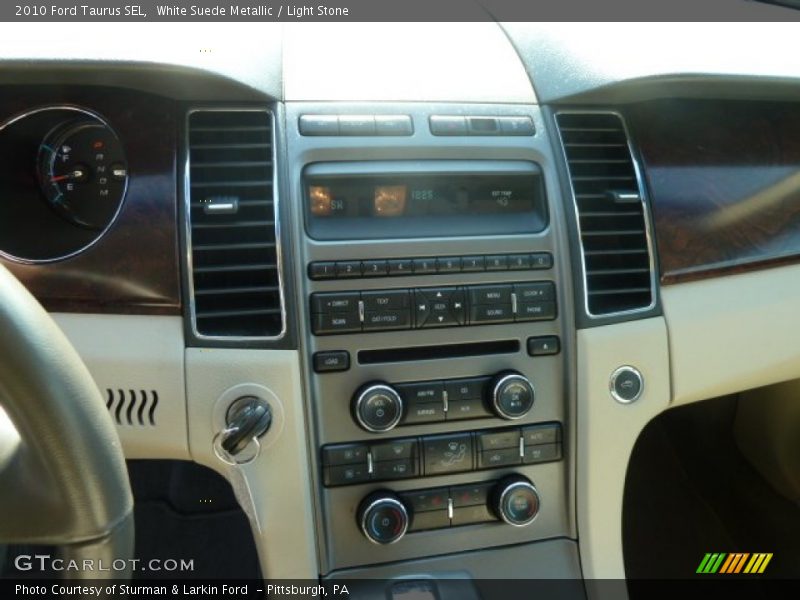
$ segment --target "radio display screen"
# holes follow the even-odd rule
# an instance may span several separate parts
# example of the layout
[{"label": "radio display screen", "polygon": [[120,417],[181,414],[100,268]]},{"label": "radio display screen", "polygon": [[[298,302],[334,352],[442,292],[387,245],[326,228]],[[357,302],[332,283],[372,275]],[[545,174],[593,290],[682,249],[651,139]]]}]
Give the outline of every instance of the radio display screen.
[{"label": "radio display screen", "polygon": [[305,177],[305,200],[310,234],[321,239],[366,239],[376,237],[417,237],[535,232],[541,231],[547,224],[547,214],[541,177],[536,170],[523,172],[493,173],[426,173],[318,175]]}]

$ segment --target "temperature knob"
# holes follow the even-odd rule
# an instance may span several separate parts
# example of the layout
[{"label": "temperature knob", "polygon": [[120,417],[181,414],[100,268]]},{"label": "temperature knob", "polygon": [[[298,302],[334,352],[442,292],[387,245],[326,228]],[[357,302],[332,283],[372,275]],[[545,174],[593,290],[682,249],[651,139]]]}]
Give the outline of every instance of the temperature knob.
[{"label": "temperature knob", "polygon": [[378,491],[366,497],[361,503],[358,513],[358,522],[362,532],[371,542],[378,544],[389,544],[399,541],[405,534],[409,525],[409,513],[402,501],[393,492],[383,491]]},{"label": "temperature knob", "polygon": [[513,372],[508,372],[499,374],[494,380],[490,388],[491,392],[490,400],[492,409],[499,417],[509,420],[514,420],[522,418],[530,411],[533,406],[535,393],[532,383],[523,375]]},{"label": "temperature knob", "polygon": [[513,526],[521,527],[530,524],[538,515],[540,504],[538,493],[533,484],[523,476],[514,475],[503,479],[496,485],[492,492],[491,499],[492,508],[497,516],[505,522]]},{"label": "temperature knob", "polygon": [[395,389],[385,383],[373,383],[365,386],[355,395],[353,402],[353,416],[362,428],[370,432],[384,432],[393,429],[401,419],[403,411],[403,402],[401,397]]}]

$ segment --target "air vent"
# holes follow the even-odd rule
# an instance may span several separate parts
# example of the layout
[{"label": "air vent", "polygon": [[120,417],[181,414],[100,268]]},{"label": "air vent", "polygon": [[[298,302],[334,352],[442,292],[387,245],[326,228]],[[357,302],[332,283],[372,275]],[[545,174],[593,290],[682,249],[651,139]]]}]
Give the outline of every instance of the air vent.
[{"label": "air vent", "polygon": [[593,317],[650,309],[654,302],[654,287],[652,257],[643,195],[629,146],[625,127],[621,117],[613,113],[567,113],[558,113],[557,120],[567,162],[578,222],[584,269],[587,313]]},{"label": "air vent", "polygon": [[120,425],[156,426],[156,410],[159,400],[158,393],[154,390],[116,389],[106,388],[106,406],[115,422]]},{"label": "air vent", "polygon": [[283,330],[282,295],[279,269],[274,182],[272,114],[264,110],[203,110],[190,113],[188,130],[189,146],[187,192],[190,238],[193,325],[197,336],[215,338],[268,338],[280,336]]}]

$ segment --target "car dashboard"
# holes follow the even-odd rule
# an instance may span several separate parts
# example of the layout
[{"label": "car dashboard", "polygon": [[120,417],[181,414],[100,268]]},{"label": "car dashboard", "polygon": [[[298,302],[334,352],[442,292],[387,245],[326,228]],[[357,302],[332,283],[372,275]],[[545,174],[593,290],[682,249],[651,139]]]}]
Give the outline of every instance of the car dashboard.
[{"label": "car dashboard", "polygon": [[[48,309],[86,362],[107,403],[128,459],[189,459],[228,478],[250,522],[264,576],[276,579],[377,579],[424,573],[466,572],[473,578],[623,579],[622,510],[627,462],[644,426],[665,409],[798,377],[796,295],[800,249],[797,166],[800,159],[797,66],[785,58],[794,33],[779,24],[747,32],[737,25],[687,26],[682,47],[667,46],[668,33],[657,26],[488,23],[235,25],[204,46],[194,28],[179,45],[167,45],[165,24],[147,24],[154,43],[139,55],[126,44],[123,24],[103,33],[107,53],[77,41],[66,58],[30,41],[31,27],[4,31],[14,42],[0,59],[0,151],[3,155],[0,213],[0,259]],[[244,397],[267,402],[273,419],[266,433],[232,453],[221,444],[234,405]],[[712,55],[703,48],[710,30],[720,47]],[[396,38],[417,39],[419,44],[392,45]]]}]

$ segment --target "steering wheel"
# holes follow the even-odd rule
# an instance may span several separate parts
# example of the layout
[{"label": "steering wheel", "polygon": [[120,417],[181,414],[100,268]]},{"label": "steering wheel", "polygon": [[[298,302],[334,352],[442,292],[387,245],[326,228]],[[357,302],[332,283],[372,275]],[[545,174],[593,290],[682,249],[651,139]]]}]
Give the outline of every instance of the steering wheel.
[{"label": "steering wheel", "polygon": [[[121,444],[102,397],[85,365],[62,332],[38,302],[10,272],[0,264],[0,544],[13,543],[58,545],[65,567],[74,559],[79,569],[66,568],[60,572],[66,579],[100,579],[130,576],[130,567],[133,554],[133,501]],[[94,569],[84,569],[85,560],[93,561]]]}]

